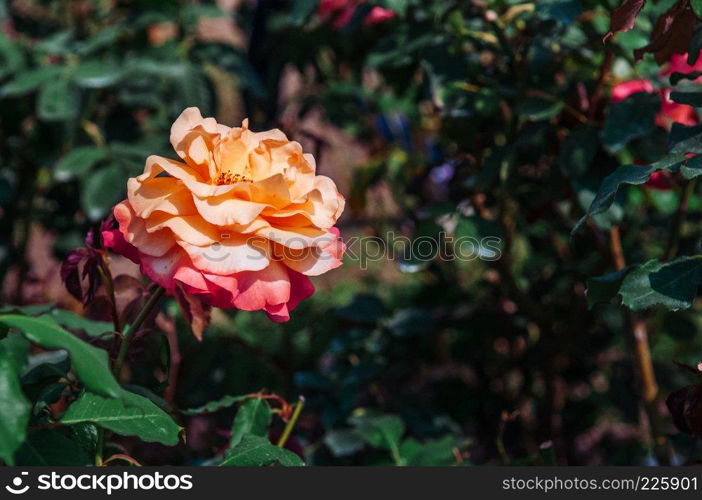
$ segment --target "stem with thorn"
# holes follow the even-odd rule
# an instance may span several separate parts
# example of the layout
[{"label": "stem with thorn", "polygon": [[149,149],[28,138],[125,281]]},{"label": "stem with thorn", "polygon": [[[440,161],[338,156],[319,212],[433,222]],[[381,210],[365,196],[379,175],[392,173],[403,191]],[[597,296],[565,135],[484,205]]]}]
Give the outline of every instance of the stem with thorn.
[{"label": "stem with thorn", "polygon": [[[635,367],[635,371],[641,385],[640,392],[641,405],[644,411],[647,422],[643,427],[647,428],[648,440],[659,461],[664,465],[668,462],[666,452],[667,442],[657,410],[658,395],[659,391],[652,360],[648,336],[648,330],[645,317],[625,309],[624,314],[627,326],[629,328],[632,345],[632,354]],[[626,267],[620,231],[618,226],[614,225],[610,230],[610,250],[615,269],[619,271]]]},{"label": "stem with thorn", "polygon": [[294,408],[291,418],[287,422],[283,432],[277,444],[278,447],[282,448],[286,443],[300,415],[304,405],[305,400],[301,395]]},{"label": "stem with thorn", "polygon": [[121,371],[129,346],[134,335],[138,330],[165,293],[165,289],[159,286],[153,292],[138,314],[133,323],[124,332],[123,337],[113,371],[115,376],[119,381]]}]

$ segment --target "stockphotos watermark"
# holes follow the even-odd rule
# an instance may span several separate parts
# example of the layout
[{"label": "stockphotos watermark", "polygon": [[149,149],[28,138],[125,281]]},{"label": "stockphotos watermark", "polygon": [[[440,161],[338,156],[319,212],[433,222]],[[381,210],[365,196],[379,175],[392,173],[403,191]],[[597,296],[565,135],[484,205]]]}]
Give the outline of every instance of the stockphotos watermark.
[{"label": "stockphotos watermark", "polygon": [[[471,236],[457,236],[443,231],[431,236],[421,236],[412,238],[390,231],[382,236],[355,236],[342,240],[346,246],[345,259],[350,262],[358,262],[361,269],[366,270],[371,262],[394,261],[419,265],[439,260],[444,261],[461,261],[468,262],[476,260],[495,261],[501,259],[503,243],[502,239],[496,236],[475,237]],[[324,250],[332,247],[336,242],[336,237],[329,234],[319,237],[292,236],[288,238],[277,238],[270,234],[266,239],[259,236],[245,237],[241,235],[222,234],[219,241],[205,247],[200,251],[200,255],[210,262],[218,263],[243,257],[254,262],[263,259],[281,261],[306,261],[313,252],[315,262],[336,259],[335,252]],[[271,240],[275,245],[268,247]]]},{"label": "stockphotos watermark", "polygon": [[104,474],[78,473],[79,474],[53,472],[36,476],[36,481],[34,485],[29,485],[28,472],[22,471],[5,486],[5,490],[14,495],[22,495],[31,490],[48,491],[80,491],[103,492],[111,496],[114,492],[131,491],[151,491],[155,490],[168,491],[187,491],[193,489],[193,478],[191,474],[164,474],[160,472],[136,474],[125,471],[124,472]]}]

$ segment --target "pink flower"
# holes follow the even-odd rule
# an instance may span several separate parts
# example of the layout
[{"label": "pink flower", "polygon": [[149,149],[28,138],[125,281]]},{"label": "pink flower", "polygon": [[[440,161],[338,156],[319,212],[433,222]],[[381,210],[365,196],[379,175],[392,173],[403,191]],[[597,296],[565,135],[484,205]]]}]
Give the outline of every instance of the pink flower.
[{"label": "pink flower", "polygon": [[693,72],[702,71],[702,53],[698,58],[694,65],[690,65],[687,63],[688,53],[684,54],[674,54],[672,55],[667,68],[661,72],[661,75],[666,76],[676,73],[688,74]]},{"label": "pink flower", "polygon": [[624,82],[618,84],[613,87],[611,97],[613,102],[616,103],[620,102],[632,95],[640,92],[653,93],[654,89],[651,83],[648,80],[638,79]]},{"label": "pink flower", "polygon": [[[331,21],[333,28],[338,30],[347,26],[352,19],[356,9],[360,5],[366,2],[366,0],[321,0],[318,5],[317,14],[325,21]],[[378,6],[373,6],[363,21],[363,25],[367,27],[383,23],[395,17],[395,11]]]},{"label": "pink flower", "polygon": [[370,26],[386,22],[394,18],[396,14],[392,10],[377,6],[373,7],[367,16],[364,20],[364,26]]},{"label": "pink flower", "polygon": [[670,172],[661,170],[653,173],[645,184],[646,187],[657,190],[666,191],[673,189],[675,183],[671,173]]},{"label": "pink flower", "polygon": [[[677,123],[688,126],[697,124],[699,121],[696,111],[690,106],[677,103],[670,100],[670,89],[664,88],[657,91],[661,96],[661,106],[660,111],[656,116],[656,124],[669,130],[673,123]],[[632,95],[641,92],[652,93],[656,92],[652,85],[649,81],[640,79],[623,82],[614,86],[612,90],[611,100],[615,103],[620,102]]]}]

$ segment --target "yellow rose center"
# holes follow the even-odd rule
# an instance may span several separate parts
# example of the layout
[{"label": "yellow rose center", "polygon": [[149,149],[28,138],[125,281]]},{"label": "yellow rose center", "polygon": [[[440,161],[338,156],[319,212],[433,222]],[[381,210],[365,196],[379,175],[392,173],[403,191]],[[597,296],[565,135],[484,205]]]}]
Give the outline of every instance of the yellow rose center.
[{"label": "yellow rose center", "polygon": [[239,174],[235,174],[228,172],[219,172],[215,180],[215,185],[224,185],[237,183],[239,182],[252,183],[253,181],[250,177],[243,175]]}]

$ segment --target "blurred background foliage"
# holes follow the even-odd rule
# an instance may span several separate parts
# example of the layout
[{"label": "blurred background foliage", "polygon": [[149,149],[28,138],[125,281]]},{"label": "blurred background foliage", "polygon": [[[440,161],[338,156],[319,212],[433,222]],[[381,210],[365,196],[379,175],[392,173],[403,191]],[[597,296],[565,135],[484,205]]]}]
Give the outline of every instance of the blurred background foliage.
[{"label": "blurred background foliage", "polygon": [[[273,324],[260,313],[215,311],[202,343],[194,339],[173,302],[162,315],[160,327],[178,332],[180,349],[177,361],[159,331],[137,339],[130,361],[130,384],[159,399],[170,369],[178,371],[168,405],[191,409],[222,397],[268,390],[294,402],[301,394],[307,401],[289,446],[315,465],[606,464],[682,463],[695,461],[702,451],[697,441],[675,429],[661,398],[646,406],[642,399],[629,337],[631,318],[614,303],[588,309],[585,280],[620,268],[610,247],[614,227],[629,261],[640,262],[664,252],[671,218],[686,195],[686,230],[678,243],[680,254],[697,254],[702,220],[702,197],[673,175],[664,189],[648,184],[621,192],[613,206],[572,238],[570,232],[591,202],[603,178],[621,164],[653,161],[666,152],[668,123],[655,121],[664,95],[641,92],[613,105],[611,91],[620,82],[645,78],[655,89],[671,85],[652,55],[635,61],[634,50],[646,46],[656,21],[674,2],[649,2],[631,30],[604,41],[616,1],[600,0],[367,0],[201,0],[1,0],[0,9],[0,267],[3,303],[23,306],[50,303],[97,320],[110,320],[101,304],[86,311],[62,288],[59,263],[125,194],[126,178],[140,173],[148,154],[170,156],[169,127],[183,108],[193,106],[231,126],[248,117],[254,130],[279,127],[317,157],[318,171],[336,180],[349,203],[341,224],[343,237],[401,235],[411,239],[440,235],[501,238],[500,258],[463,261],[450,254],[428,261],[347,258],[345,266],[316,280],[317,293],[298,307],[288,324]],[[663,397],[693,378],[674,363],[697,364],[702,347],[699,307],[680,312],[654,309],[645,313],[656,377]],[[234,410],[227,408],[210,414],[178,417],[188,443],[169,448],[122,437],[117,445],[144,464],[204,464],[226,447]],[[46,418],[61,412],[61,393],[48,391],[66,371],[24,381],[38,398],[30,427],[29,442],[46,443]],[[664,455],[653,453],[659,437],[669,438]],[[17,463],[37,463],[23,447]],[[122,273],[135,275],[128,263],[114,259]],[[64,324],[81,337],[89,336],[82,326]],[[76,463],[49,453],[48,463]],[[650,430],[660,417],[660,436]]]}]

